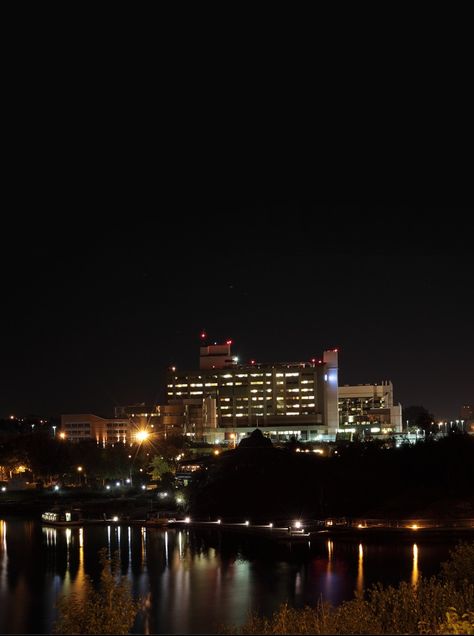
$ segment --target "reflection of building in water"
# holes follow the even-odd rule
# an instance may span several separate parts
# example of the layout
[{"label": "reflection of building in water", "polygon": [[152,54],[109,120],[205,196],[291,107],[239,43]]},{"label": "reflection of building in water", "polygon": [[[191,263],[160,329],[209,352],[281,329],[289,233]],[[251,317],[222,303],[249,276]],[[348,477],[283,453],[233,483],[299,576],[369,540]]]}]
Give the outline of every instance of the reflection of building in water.
[{"label": "reflection of building in water", "polygon": [[145,565],[146,561],[146,543],[147,539],[146,528],[142,527],[141,530],[141,561],[142,567]]},{"label": "reflection of building in water", "polygon": [[[76,593],[79,598],[84,600],[87,589],[87,581],[84,564],[84,545],[83,528],[75,529],[74,534],[70,528],[64,528],[66,542],[67,558],[66,572],[64,577],[63,590],[64,594]],[[78,567],[74,577],[71,572],[71,555],[75,546],[78,546]],[[56,542],[56,538],[53,540]]]},{"label": "reflection of building in water", "polygon": [[184,556],[182,540],[182,531],[179,531],[178,534],[179,553],[179,557],[181,560]]},{"label": "reflection of building in water", "polygon": [[8,560],[7,543],[6,539],[7,535],[7,524],[4,520],[0,520],[0,582],[2,588],[7,589],[7,568]]},{"label": "reflection of building in water", "polygon": [[357,576],[356,589],[358,593],[362,593],[364,588],[364,583],[363,560],[364,555],[363,548],[362,544],[359,544],[358,553],[358,569]]},{"label": "reflection of building in water", "polygon": [[329,540],[327,541],[328,557],[328,562],[331,562],[333,554],[333,541]]},{"label": "reflection of building in water", "polygon": [[44,536],[45,534],[46,541],[46,545],[49,546],[55,546],[57,541],[57,530],[56,528],[48,527],[44,527],[43,525],[42,530]]},{"label": "reflection of building in water", "polygon": [[413,559],[412,574],[411,581],[414,586],[418,583],[419,576],[418,561],[418,548],[417,544],[413,544]]}]

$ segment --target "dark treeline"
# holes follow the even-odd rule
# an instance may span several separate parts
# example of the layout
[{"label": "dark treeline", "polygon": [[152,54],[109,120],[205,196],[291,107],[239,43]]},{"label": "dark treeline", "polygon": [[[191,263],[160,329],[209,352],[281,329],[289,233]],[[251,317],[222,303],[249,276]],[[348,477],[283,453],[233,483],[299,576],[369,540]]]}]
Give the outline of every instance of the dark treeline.
[{"label": "dark treeline", "polygon": [[[17,474],[21,467],[27,470],[31,480],[46,484],[52,481],[77,485],[99,485],[108,479],[124,479],[130,476],[132,467],[134,474],[139,474],[140,467],[144,471],[150,461],[145,448],[140,449],[138,453],[135,447],[132,451],[127,443],[104,447],[97,444],[95,440],[85,440],[78,443],[68,443],[58,437],[52,437],[49,431],[39,431],[27,434],[6,437],[0,441],[0,468],[4,479],[8,479]],[[82,472],[77,472],[80,465]]]},{"label": "dark treeline", "polygon": [[328,457],[286,449],[269,447],[243,447],[221,454],[213,464],[198,474],[190,489],[190,510],[193,514],[238,517],[244,515],[256,521],[272,515],[276,519],[295,515],[314,519],[327,516],[387,516],[400,517],[416,514],[431,516],[474,515],[474,437],[459,434],[447,437],[438,441],[430,440],[395,448],[385,448],[376,442],[352,443],[338,446],[337,452]]}]

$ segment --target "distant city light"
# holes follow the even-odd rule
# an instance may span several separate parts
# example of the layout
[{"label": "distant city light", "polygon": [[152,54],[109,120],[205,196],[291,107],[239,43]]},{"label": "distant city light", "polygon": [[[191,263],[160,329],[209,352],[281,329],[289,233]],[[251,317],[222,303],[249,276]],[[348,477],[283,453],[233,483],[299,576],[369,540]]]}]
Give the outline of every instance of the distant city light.
[{"label": "distant city light", "polygon": [[137,441],[140,442],[140,443],[145,441],[149,437],[149,433],[147,431],[143,430],[139,431],[138,431],[135,436]]},{"label": "distant city light", "polygon": [[184,523],[190,523],[191,520],[190,517],[186,517],[184,521],[186,522]]}]

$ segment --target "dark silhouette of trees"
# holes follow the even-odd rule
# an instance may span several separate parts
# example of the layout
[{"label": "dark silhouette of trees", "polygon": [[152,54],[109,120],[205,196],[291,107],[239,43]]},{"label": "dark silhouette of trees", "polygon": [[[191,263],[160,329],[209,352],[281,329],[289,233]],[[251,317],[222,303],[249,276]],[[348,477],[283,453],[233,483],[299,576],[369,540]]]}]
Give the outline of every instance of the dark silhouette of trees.
[{"label": "dark silhouette of trees", "polygon": [[436,515],[462,514],[462,507],[474,517],[474,438],[468,435],[453,435],[437,441],[431,439],[415,445],[406,445],[399,448],[385,448],[373,442],[361,442],[338,446],[338,453],[329,457],[277,448],[239,448],[221,454],[204,470],[198,472],[189,490],[190,508],[193,514],[261,518],[273,515],[282,518],[298,515],[314,518],[331,515],[344,516],[390,516],[397,518],[430,510]]},{"label": "dark silhouette of trees", "polygon": [[268,437],[264,436],[260,429],[255,429],[251,434],[241,440],[239,444],[239,448],[270,448],[274,446],[271,441]]},{"label": "dark silhouette of trees", "polygon": [[414,427],[423,430],[427,436],[436,432],[436,427],[434,422],[435,418],[433,414],[428,411],[425,407],[417,405],[409,406],[403,409],[403,414],[402,416],[404,425],[408,422],[408,427]]}]

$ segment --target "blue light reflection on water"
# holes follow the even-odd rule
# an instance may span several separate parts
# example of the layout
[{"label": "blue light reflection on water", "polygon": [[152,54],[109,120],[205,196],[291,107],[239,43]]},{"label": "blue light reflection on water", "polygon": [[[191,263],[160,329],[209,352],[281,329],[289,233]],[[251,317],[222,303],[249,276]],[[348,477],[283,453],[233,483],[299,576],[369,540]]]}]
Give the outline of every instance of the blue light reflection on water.
[{"label": "blue light reflection on water", "polygon": [[149,613],[145,623],[142,616],[134,629],[141,633],[218,633],[222,624],[239,626],[253,610],[270,615],[284,601],[294,606],[315,605],[320,597],[335,604],[352,597],[354,592],[377,581],[395,585],[401,579],[415,583],[421,575],[429,576],[438,572],[440,561],[445,560],[453,543],[423,542],[418,535],[416,543],[362,543],[358,540],[313,540],[302,545],[279,544],[249,537],[232,537],[216,530],[171,529],[167,530],[125,526],[103,526],[79,528],[47,528],[31,521],[7,520],[0,523],[0,633],[50,633],[55,616],[55,601],[59,593],[83,594],[86,574],[96,579],[100,571],[97,551],[106,546],[111,554],[118,549],[121,557],[122,573],[130,579],[134,596],[148,599]]}]

